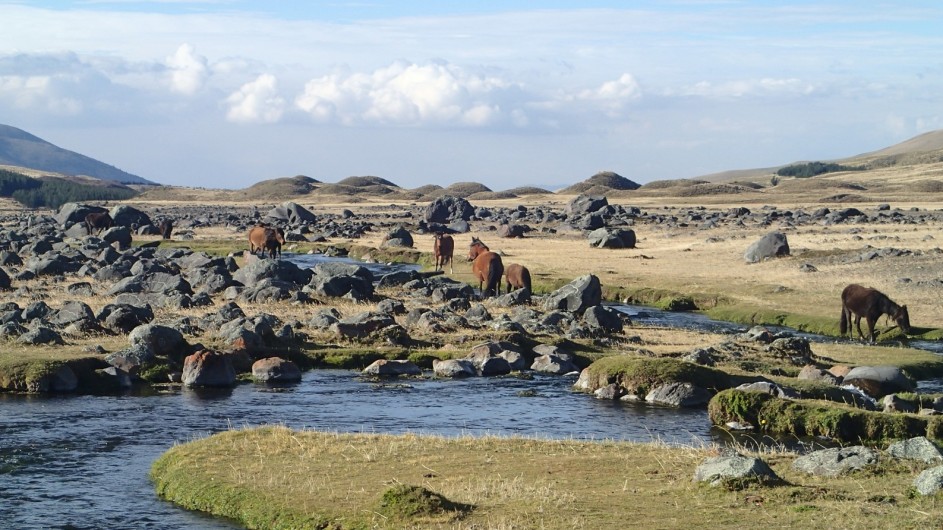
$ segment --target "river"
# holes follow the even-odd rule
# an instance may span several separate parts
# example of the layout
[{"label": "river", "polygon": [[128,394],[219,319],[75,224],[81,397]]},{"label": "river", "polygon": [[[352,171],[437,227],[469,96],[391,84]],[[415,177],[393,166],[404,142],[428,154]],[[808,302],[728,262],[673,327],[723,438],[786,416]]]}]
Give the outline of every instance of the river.
[{"label": "river", "polygon": [[[658,440],[676,444],[700,444],[723,440],[724,434],[711,429],[705,410],[684,410],[599,400],[570,390],[576,376],[499,377],[458,380],[419,379],[381,384],[361,379],[356,371],[318,370],[305,373],[301,384],[281,389],[247,383],[228,390],[192,390],[175,387],[163,391],[143,390],[119,396],[41,396],[0,394],[0,528],[99,529],[103,528],[206,529],[239,528],[229,522],[190,512],[158,499],[148,478],[149,465],[162,453],[174,445],[229,429],[274,424],[295,428],[345,432],[424,433],[450,436],[485,435],[644,441]],[[634,306],[618,306],[638,323],[691,327],[720,332],[742,331],[745,327],[713,321],[701,315],[670,313]],[[285,257],[307,267],[325,258],[318,256]],[[381,264],[368,265],[377,275],[393,269]]]}]

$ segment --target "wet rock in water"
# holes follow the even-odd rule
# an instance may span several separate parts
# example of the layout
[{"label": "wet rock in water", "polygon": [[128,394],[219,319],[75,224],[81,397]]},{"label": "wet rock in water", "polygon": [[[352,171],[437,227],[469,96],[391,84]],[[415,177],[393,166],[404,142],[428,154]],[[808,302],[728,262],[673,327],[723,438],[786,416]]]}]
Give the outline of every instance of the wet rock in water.
[{"label": "wet rock in water", "polygon": [[371,364],[362,371],[363,375],[384,376],[412,376],[421,375],[422,371],[419,367],[410,361],[406,360],[395,360],[379,359]]},{"label": "wet rock in water", "polygon": [[765,482],[780,482],[779,478],[765,462],[759,459],[736,455],[727,455],[725,456],[709,457],[700,464],[695,471],[693,482],[708,482],[712,486],[722,485],[725,480],[748,479],[755,479]]},{"label": "wet rock in water", "polygon": [[767,234],[747,248],[743,258],[749,263],[756,263],[771,258],[785,256],[789,255],[790,251],[786,235],[780,232],[773,232]]},{"label": "wet rock in water", "polygon": [[863,446],[854,446],[843,448],[833,448],[816,451],[799,457],[794,462],[792,468],[798,471],[818,476],[835,477],[865,468],[876,463],[879,457],[878,452]]},{"label": "wet rock in water", "polygon": [[131,375],[127,372],[115,366],[110,366],[106,368],[95,370],[96,375],[98,375],[100,384],[103,389],[125,390],[133,386]]},{"label": "wet rock in water", "polygon": [[579,371],[579,367],[574,364],[570,359],[554,354],[546,354],[536,357],[530,367],[534,371],[548,374],[561,375],[573,372]]},{"label": "wet rock in water", "polygon": [[254,379],[259,382],[266,383],[296,383],[301,381],[302,377],[301,371],[294,362],[277,357],[271,357],[258,360],[253,363],[251,367],[251,372]]},{"label": "wet rock in water", "polygon": [[943,461],[943,453],[937,445],[924,436],[921,436],[899,441],[893,443],[888,447],[887,452],[892,457],[901,459],[921,461],[927,463],[931,463]]},{"label": "wet rock in water", "polygon": [[466,359],[457,359],[439,360],[435,359],[432,364],[433,372],[437,377],[454,378],[459,378],[476,376],[477,372],[473,363]]},{"label": "wet rock in water", "polygon": [[202,350],[185,358],[181,382],[186,386],[231,387],[236,384],[236,373],[231,358],[229,354],[206,350]]},{"label": "wet rock in water", "polygon": [[706,405],[710,400],[711,394],[705,389],[686,382],[676,382],[659,385],[652,389],[645,397],[646,402],[676,407],[698,407]]}]

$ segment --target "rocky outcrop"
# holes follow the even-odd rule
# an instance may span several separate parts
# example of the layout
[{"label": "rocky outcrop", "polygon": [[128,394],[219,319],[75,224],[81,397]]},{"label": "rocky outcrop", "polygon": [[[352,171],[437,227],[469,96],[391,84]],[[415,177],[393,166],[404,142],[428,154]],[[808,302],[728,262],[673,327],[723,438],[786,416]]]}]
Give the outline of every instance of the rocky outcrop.
[{"label": "rocky outcrop", "polygon": [[225,387],[233,387],[236,382],[236,374],[230,354],[206,350],[202,350],[186,357],[183,366],[182,383],[186,386]]}]

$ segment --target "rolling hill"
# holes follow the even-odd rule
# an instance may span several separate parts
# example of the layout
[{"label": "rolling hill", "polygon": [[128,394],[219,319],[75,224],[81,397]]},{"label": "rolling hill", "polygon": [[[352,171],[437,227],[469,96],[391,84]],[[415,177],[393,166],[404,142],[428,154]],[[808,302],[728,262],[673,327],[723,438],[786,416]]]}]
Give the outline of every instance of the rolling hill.
[{"label": "rolling hill", "polygon": [[57,173],[61,175],[90,177],[106,181],[128,184],[157,185],[155,183],[89,157],[59,147],[13,126],[0,124],[0,165],[24,168],[45,172]]}]

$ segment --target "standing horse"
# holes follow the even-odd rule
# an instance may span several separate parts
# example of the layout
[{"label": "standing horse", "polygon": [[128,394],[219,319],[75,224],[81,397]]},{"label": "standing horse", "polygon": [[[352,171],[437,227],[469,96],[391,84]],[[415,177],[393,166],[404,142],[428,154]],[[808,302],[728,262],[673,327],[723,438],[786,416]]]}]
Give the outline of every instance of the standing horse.
[{"label": "standing horse", "polygon": [[473,237],[469,249],[468,260],[472,262],[472,270],[473,276],[479,280],[479,288],[483,298],[488,297],[490,292],[496,296],[500,293],[500,284],[504,269],[501,258],[497,253],[490,251],[488,247],[478,239]]},{"label": "standing horse", "polygon": [[895,321],[900,328],[905,334],[910,332],[909,314],[906,305],[901,306],[890,300],[887,296],[873,288],[868,288],[855,284],[850,284],[841,292],[842,312],[840,320],[840,332],[843,337],[847,331],[851,334],[849,326],[852,316],[854,316],[854,324],[860,338],[864,338],[860,325],[861,317],[866,319],[870,342],[875,343],[874,326],[881,315],[885,314]]},{"label": "standing horse", "polygon": [[169,218],[165,218],[161,220],[158,226],[158,229],[163,239],[167,240],[171,239],[172,232],[173,228],[173,220]]},{"label": "standing horse", "polygon": [[86,215],[84,221],[88,235],[92,235],[93,231],[97,231],[98,234],[114,225],[114,221],[108,212],[94,212]]},{"label": "standing horse", "polygon": [[436,233],[434,243],[435,270],[437,271],[441,268],[444,272],[444,266],[447,261],[450,266],[450,273],[454,274],[453,262],[454,242],[453,238],[449,235],[441,233]]},{"label": "standing horse", "polygon": [[507,292],[509,293],[513,290],[511,289],[524,288],[531,292],[531,277],[528,269],[520,264],[513,263],[508,265],[505,272]]},{"label": "standing horse", "polygon": [[257,251],[263,256],[267,251],[271,259],[281,255],[281,247],[285,242],[283,229],[276,227],[275,228],[265,225],[257,225],[249,230],[248,235],[250,246],[250,253],[254,253]]}]

